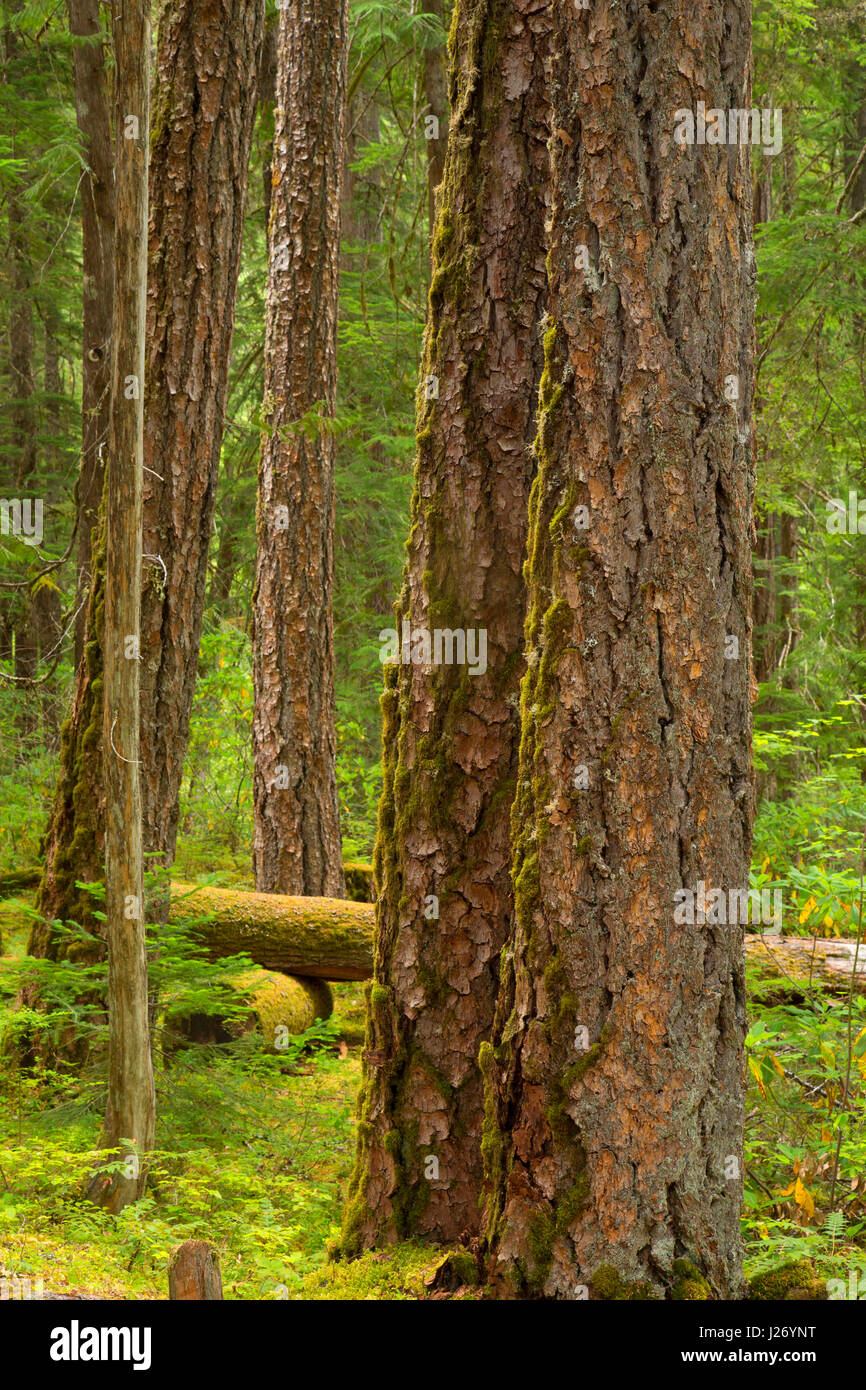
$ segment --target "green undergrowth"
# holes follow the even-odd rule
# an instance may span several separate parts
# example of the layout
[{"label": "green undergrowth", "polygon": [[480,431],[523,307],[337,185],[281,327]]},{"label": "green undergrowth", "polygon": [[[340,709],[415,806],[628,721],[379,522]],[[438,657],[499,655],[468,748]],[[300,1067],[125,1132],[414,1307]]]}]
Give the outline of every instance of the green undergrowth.
[{"label": "green undergrowth", "polygon": [[[94,1207],[80,1196],[83,1180],[100,1160],[96,1152],[105,1100],[105,1062],[71,1075],[59,1070],[19,1071],[8,1058],[0,1067],[0,1271],[42,1279],[46,1290],[128,1299],[167,1297],[167,1257],[186,1238],[207,1238],[218,1250],[227,1299],[279,1299],[297,1296],[302,1281],[325,1264],[327,1242],[335,1236],[352,1144],[352,1106],[359,1079],[358,1039],[363,1005],[360,985],[335,985],[336,1019],[296,1041],[283,1057],[264,1054],[256,1037],[223,1047],[191,1047],[157,1070],[157,1142],[147,1195],[116,1218]],[[0,1025],[10,1004],[0,1007]]]},{"label": "green undergrowth", "polygon": [[404,1241],[382,1252],[369,1252],[351,1261],[342,1261],[321,1265],[306,1275],[291,1297],[319,1301],[374,1300],[418,1300],[427,1296],[426,1280],[430,1279],[443,1259],[443,1250]]}]

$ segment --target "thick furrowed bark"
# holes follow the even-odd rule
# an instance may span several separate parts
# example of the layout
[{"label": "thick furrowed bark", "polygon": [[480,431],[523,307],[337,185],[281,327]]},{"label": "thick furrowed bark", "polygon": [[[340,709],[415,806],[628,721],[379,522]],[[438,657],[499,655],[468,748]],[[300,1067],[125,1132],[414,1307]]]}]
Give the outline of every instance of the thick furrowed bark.
[{"label": "thick furrowed bark", "polygon": [[750,23],[746,0],[725,6],[666,0],[652,8],[632,0],[579,12],[563,6],[556,33],[550,298],[527,569],[530,591],[518,793],[513,816],[516,917],[498,1008],[493,1047],[484,1047],[490,1276],[503,1292],[573,1299],[582,1283],[594,1297],[669,1296],[689,1260],[719,1297],[740,1296],[745,1003],[742,926],[674,920],[677,890],[740,890],[748,885],[753,793],[750,765],[751,505],[753,488],[752,377],[754,264],[748,148],[674,142],[677,109],[749,107]]},{"label": "thick furrowed bark", "polygon": [[[178,799],[198,657],[207,555],[222,433],[249,155],[254,120],[263,20],[261,0],[181,0],[164,11],[158,42],[150,208],[148,318],[145,396],[144,553],[141,638],[141,753],[145,851],[170,864],[174,854]],[[101,720],[105,566],[105,525],[95,539],[83,661],[78,665],[72,711],[62,731],[57,790],[45,840],[45,867],[37,906],[46,920],[32,929],[30,953],[55,958],[67,948],[50,924],[55,919],[76,921],[94,930],[94,960],[105,951],[88,894],[76,890],[74,881],[94,881],[102,876],[104,820]]]},{"label": "thick furrowed bark", "polygon": [[418,396],[418,458],[406,578],[397,613],[398,629],[484,631],[487,642],[485,668],[443,664],[389,667],[383,700],[385,781],[376,854],[378,905],[375,981],[371,990],[357,1157],[345,1218],[344,1245],[348,1253],[410,1234],[448,1242],[479,1228],[482,1096],[477,1052],[493,1021],[499,960],[511,913],[509,818],[516,771],[524,591],[521,572],[533,462],[530,449],[542,354],[539,327],[545,289],[543,220],[548,179],[546,49],[549,19],[531,0],[492,5],[482,0],[457,5],[452,31],[451,122],[433,256],[429,319]]},{"label": "thick furrowed bark", "polygon": [[254,866],[257,888],[267,892],[342,895],[343,881],[335,761],[336,749],[332,596],[334,575],[335,441],[328,422],[335,412],[337,304],[340,243],[340,197],[345,138],[348,0],[290,0],[280,13],[272,193],[270,205],[264,413],[266,421],[259,467],[256,579],[254,593]]},{"label": "thick furrowed bark", "polygon": [[179,0],[165,11],[159,32],[154,89],[149,246],[144,508],[145,579],[142,596],[141,745],[145,849],[149,867],[171,867],[175,849],[179,796],[196,675],[203,616],[208,554],[221,449],[251,143],[258,96],[258,74],[264,31],[264,0]]}]

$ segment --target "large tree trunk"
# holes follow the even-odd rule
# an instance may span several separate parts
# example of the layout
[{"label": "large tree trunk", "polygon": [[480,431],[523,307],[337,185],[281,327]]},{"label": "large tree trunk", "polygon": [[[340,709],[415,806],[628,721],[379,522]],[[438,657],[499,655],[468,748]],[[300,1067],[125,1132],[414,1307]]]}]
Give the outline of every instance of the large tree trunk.
[{"label": "large tree trunk", "polygon": [[289,0],[280,14],[272,194],[270,208],[264,409],[266,425],[260,457],[254,609],[254,865],[257,887],[265,891],[339,896],[344,892],[337,793],[332,596],[334,571],[335,439],[329,422],[335,410],[340,201],[345,136],[348,0]]},{"label": "large tree trunk", "polygon": [[357,1156],[343,1231],[346,1252],[412,1235],[447,1242],[477,1230],[480,1216],[482,1091],[477,1052],[493,1021],[500,954],[511,914],[509,811],[514,793],[519,729],[517,717],[525,595],[521,571],[534,462],[530,449],[542,351],[540,322],[545,296],[544,225],[549,136],[546,50],[550,21],[531,0],[511,0],[495,14],[484,0],[460,0],[451,83],[452,119],[436,235],[430,309],[418,397],[418,456],[407,569],[397,628],[485,630],[486,672],[473,674],[460,665],[389,666],[383,706],[385,779],[376,852],[378,903],[375,981],[371,995]]},{"label": "large tree trunk", "polygon": [[[83,142],[87,171],[81,185],[83,326],[82,331],[82,435],[78,503],[75,663],[78,669],[83,657],[88,595],[91,582],[92,532],[97,523],[103,487],[110,393],[110,339],[113,307],[114,241],[113,159],[108,89],[103,43],[77,42],[73,49],[74,93],[77,123]],[[100,0],[68,0],[70,31],[74,39],[91,40],[101,32]]]},{"label": "large tree trunk", "polygon": [[147,1172],[142,1160],[152,1148],[155,1128],[155,1096],[150,1047],[142,849],[142,809],[138,761],[139,709],[139,634],[141,600],[143,420],[147,269],[150,33],[149,0],[124,0],[122,16],[115,19],[116,89],[115,93],[116,181],[115,273],[107,500],[103,731],[106,782],[105,855],[105,906],[108,949],[108,1003],[109,1025],[108,1095],[102,1142],[106,1148],[119,1147],[125,1161],[123,1170],[93,1179],[89,1192],[94,1201],[115,1213],[144,1192]]},{"label": "large tree trunk", "polygon": [[669,1296],[680,1277],[723,1298],[740,1296],[745,1000],[742,927],[676,919],[677,891],[743,889],[748,883],[753,794],[750,764],[750,649],[754,254],[748,148],[675,143],[676,114],[708,96],[723,109],[749,107],[750,15],[747,0],[719,7],[704,0],[664,0],[652,9],[630,0],[616,7],[562,8],[557,22],[549,320],[536,445],[540,471],[532,495],[527,573],[530,589],[518,793],[513,812],[515,925],[507,946],[493,1044],[483,1045],[490,1279],[503,1294],[602,1298]]},{"label": "large tree trunk", "polygon": [[156,64],[151,174],[145,439],[145,565],[142,604],[142,703],[141,736],[145,846],[151,867],[172,865],[175,850],[179,796],[198,661],[210,541],[221,448],[248,175],[264,29],[264,0],[176,0],[161,23]]},{"label": "large tree trunk", "polygon": [[[163,16],[155,68],[162,88],[155,110],[152,166],[145,431],[145,563],[142,601],[141,742],[145,847],[170,863],[176,846],[177,804],[198,656],[208,546],[221,439],[263,15],[261,0],[252,6],[236,0],[216,14],[212,0],[181,0]],[[101,878],[103,823],[101,714],[105,545],[104,528],[92,554],[94,573],[83,662],[77,672],[72,713],[62,732],[58,787],[45,841],[45,868],[37,905],[45,920],[34,925],[29,944],[31,954],[55,958],[83,948],[52,929],[53,919],[75,920],[96,930],[89,895],[76,889],[75,882]],[[98,959],[104,943],[95,939],[93,956]]]}]

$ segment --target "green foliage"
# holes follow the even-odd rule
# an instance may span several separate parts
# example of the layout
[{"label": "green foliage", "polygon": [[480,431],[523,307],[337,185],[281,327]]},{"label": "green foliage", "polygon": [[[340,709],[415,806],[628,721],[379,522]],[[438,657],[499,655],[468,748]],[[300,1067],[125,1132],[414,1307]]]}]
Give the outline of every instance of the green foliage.
[{"label": "green foliage", "polygon": [[[772,162],[753,150],[758,213],[757,525],[755,643],[761,689],[755,711],[755,760],[759,797],[751,887],[782,891],[786,933],[852,937],[860,925],[860,863],[866,808],[866,535],[828,531],[828,499],[866,496],[863,414],[865,216],[853,172],[863,139],[856,120],[866,98],[866,38],[857,1],[755,0],[755,105],[783,108],[784,151]],[[441,1254],[404,1246],[348,1264],[325,1264],[325,1242],[335,1234],[348,1166],[364,1013],[358,986],[337,987],[337,1021],[319,1025],[274,1057],[252,1035],[225,1047],[190,1047],[166,1061],[157,1035],[159,1135],[147,1197],[114,1219],[82,1201],[80,1187],[93,1168],[105,1093],[105,967],[26,961],[27,902],[1,904],[0,1032],[57,1040],[74,1032],[89,1058],[79,1070],[0,1063],[0,1259],[7,1269],[42,1273],[48,1285],[140,1297],[164,1294],[167,1251],[184,1237],[204,1235],[219,1247],[229,1297],[419,1298]],[[81,275],[80,191],[83,157],[72,104],[71,50],[64,7],[4,1],[0,118],[0,451],[3,492],[45,499],[45,539],[37,549],[0,534],[0,870],[36,863],[54,785],[59,717],[70,707],[75,490],[80,444]],[[390,625],[404,558],[414,455],[416,377],[429,278],[423,59],[444,33],[412,0],[351,0],[350,143],[341,268],[337,453],[335,630],[340,804],[346,857],[370,855],[381,783],[379,630]],[[744,1227],[752,1290],[778,1290],[779,1264],[826,1279],[866,1270],[866,1004],[752,981]],[[177,872],[248,883],[252,819],[250,606],[254,580],[256,471],[260,443],[267,255],[264,180],[273,132],[273,108],[265,102],[257,118],[199,673],[181,798]],[[241,1018],[248,1012],[229,983],[246,959],[208,963],[183,932],[166,928],[154,943],[150,974],[161,1006]],[[52,641],[40,645],[37,688],[18,680],[39,594],[51,600]],[[595,1290],[616,1299],[642,1296],[602,1268]],[[699,1275],[682,1261],[677,1298],[706,1293]],[[37,983],[45,1011],[11,1007],[26,983]],[[530,860],[517,894],[524,908],[535,890]],[[13,360],[13,342],[25,345],[26,373]]]},{"label": "green foliage", "polygon": [[866,789],[856,764],[843,758],[828,758],[827,769],[801,781],[786,800],[764,800],[759,810],[754,837],[752,887],[783,890],[785,932],[834,937],[856,934],[859,922],[860,858],[866,827]]},{"label": "green foliage", "polygon": [[845,1269],[866,1265],[866,1134],[862,1131],[866,1091],[866,999],[855,995],[849,1012],[847,1002],[823,997],[817,989],[805,1005],[783,1004],[768,1006],[755,1003],[757,991],[753,992],[752,1024],[746,1042],[749,1071],[744,1230],[748,1271],[752,1276],[777,1267],[780,1261],[807,1257],[828,1278],[845,1277]]}]

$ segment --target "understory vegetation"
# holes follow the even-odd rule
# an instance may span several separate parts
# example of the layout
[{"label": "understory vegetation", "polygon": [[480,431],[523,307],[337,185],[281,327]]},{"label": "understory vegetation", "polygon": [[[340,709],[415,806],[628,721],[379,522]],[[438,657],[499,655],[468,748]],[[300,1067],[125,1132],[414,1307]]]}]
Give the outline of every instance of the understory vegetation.
[{"label": "understory vegetation", "polygon": [[[0,1278],[43,1279],[46,1289],[128,1299],[165,1297],[169,1253],[181,1240],[204,1235],[218,1250],[227,1299],[429,1298],[442,1251],[407,1242],[349,1263],[331,1258],[351,1169],[364,1035],[364,985],[334,984],[334,1014],[275,1052],[231,982],[252,965],[245,956],[210,963],[182,930],[168,930],[151,943],[158,1129],[146,1197],[111,1216],[81,1195],[96,1160],[106,1094],[105,966],[82,968],[30,959],[25,952],[36,884],[7,882],[0,905]],[[772,162],[756,153],[755,182],[765,216],[757,227],[759,387],[755,578],[755,769],[758,797],[750,887],[782,895],[781,935],[815,942],[861,941],[866,823],[866,536],[828,530],[827,504],[865,486],[863,273],[866,221],[851,201],[866,106],[866,46],[862,10],[851,0],[755,0],[756,104],[784,108],[785,154]],[[341,256],[335,622],[339,796],[345,861],[371,861],[382,782],[379,630],[390,625],[404,561],[415,445],[415,391],[430,268],[422,71],[427,50],[446,44],[442,24],[409,0],[353,0],[349,119],[354,122],[349,230]],[[771,965],[748,954],[749,1013],[744,1232],[749,1280],[805,1258],[818,1282],[866,1275],[866,974],[841,973],[830,986],[801,951],[796,966],[770,942]],[[249,857],[253,834],[251,597],[255,568],[256,461],[260,442],[267,245],[261,173],[273,134],[273,109],[264,105],[257,120],[204,629],[181,797],[175,877],[186,882],[255,888]],[[0,148],[0,189],[7,200],[30,170],[20,209],[34,276],[27,286],[40,341],[51,342],[56,382],[36,347],[37,481],[53,521],[39,555],[10,535],[0,536],[0,578],[12,585],[33,565],[62,557],[69,537],[80,440],[80,231],[72,214],[81,167],[63,14],[39,0],[3,7],[34,63],[3,86],[0,103],[18,110],[15,144]],[[8,649],[0,663],[0,877],[38,866],[56,779],[60,730],[74,686],[71,641],[66,641],[39,687],[18,685]],[[30,1029],[50,1041],[75,1033],[76,1061],[23,1060],[14,1043]],[[232,1025],[229,1042],[195,1042],[176,1034],[173,1016],[215,1014]],[[52,573],[60,627],[67,631],[76,598],[73,560]],[[0,406],[0,464],[13,457],[17,426],[10,406]],[[47,1012],[17,1007],[20,989],[37,979]],[[15,625],[21,594],[10,587],[4,629]],[[751,921],[747,938],[780,928]],[[7,306],[26,291],[7,283]],[[457,1296],[479,1297],[469,1280]]]}]

